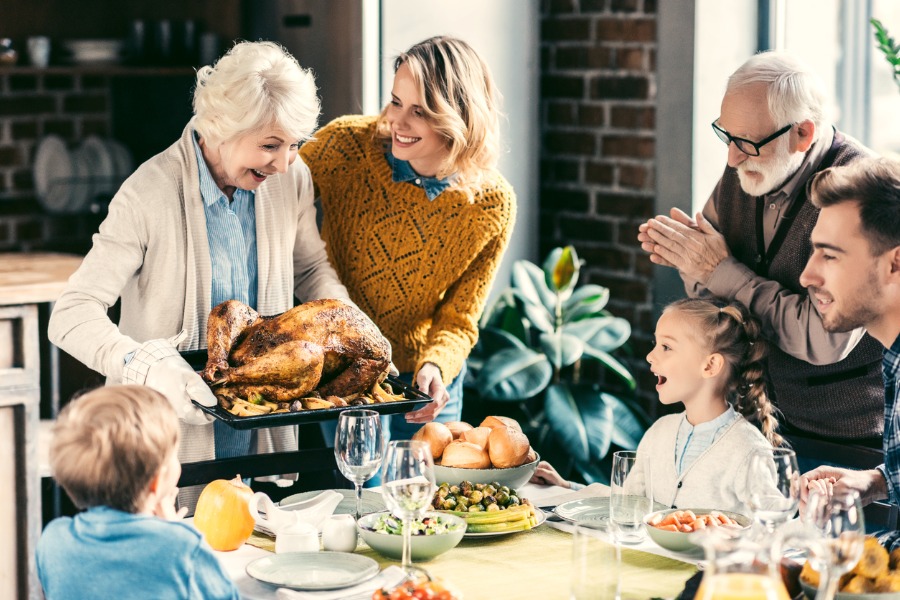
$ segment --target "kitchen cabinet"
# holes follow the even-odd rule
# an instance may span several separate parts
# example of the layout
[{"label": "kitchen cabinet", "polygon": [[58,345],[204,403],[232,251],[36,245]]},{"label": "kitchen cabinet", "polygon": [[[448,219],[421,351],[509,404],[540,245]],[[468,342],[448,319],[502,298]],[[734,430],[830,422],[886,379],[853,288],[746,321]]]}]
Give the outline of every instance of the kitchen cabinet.
[{"label": "kitchen cabinet", "polygon": [[38,437],[41,394],[40,383],[40,337],[38,321],[38,304],[55,301],[68,278],[81,262],[81,257],[55,254],[0,254],[0,506],[16,508],[0,512],[0,564],[0,597],[14,599],[37,599],[42,597],[37,577],[34,552],[41,530],[42,518],[38,461]]}]

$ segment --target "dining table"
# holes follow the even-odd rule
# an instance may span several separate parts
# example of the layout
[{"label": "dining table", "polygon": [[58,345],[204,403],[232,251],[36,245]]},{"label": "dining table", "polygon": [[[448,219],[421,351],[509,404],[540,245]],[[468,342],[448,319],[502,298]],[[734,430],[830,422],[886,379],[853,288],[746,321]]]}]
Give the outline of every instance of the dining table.
[{"label": "dining table", "polygon": [[[557,518],[551,511],[552,507],[567,501],[586,497],[608,495],[608,487],[596,484],[575,492],[566,488],[527,483],[518,492],[538,507],[545,507],[546,521],[533,529],[516,533],[486,537],[476,536],[465,537],[455,548],[431,560],[414,563],[468,600],[537,599],[568,599],[572,568],[573,523]],[[647,538],[636,545],[622,547],[618,575],[622,599],[676,598],[687,580],[698,571],[697,558],[680,556],[664,550]],[[240,591],[242,598],[256,600],[290,597],[275,587],[257,580],[247,574],[247,564],[274,553],[274,539],[255,532],[245,544],[232,552],[215,552],[221,563]],[[375,560],[382,570],[400,562],[383,557],[360,540],[355,553]],[[598,564],[597,577],[606,577],[611,571]],[[303,597],[316,598],[314,592]]]}]

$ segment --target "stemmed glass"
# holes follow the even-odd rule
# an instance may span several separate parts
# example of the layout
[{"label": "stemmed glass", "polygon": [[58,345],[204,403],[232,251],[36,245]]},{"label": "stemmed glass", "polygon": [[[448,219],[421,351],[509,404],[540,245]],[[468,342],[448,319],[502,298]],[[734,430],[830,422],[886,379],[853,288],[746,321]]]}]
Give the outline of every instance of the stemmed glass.
[{"label": "stemmed glass", "polygon": [[363,484],[377,472],[381,464],[384,447],[380,416],[375,410],[354,409],[341,412],[339,417],[335,437],[334,451],[338,468],[345,477],[354,483],[356,494],[356,520],[360,519],[362,488]]},{"label": "stemmed glass", "polygon": [[385,457],[382,478],[385,503],[394,515],[402,520],[402,567],[405,572],[411,573],[410,549],[412,521],[421,518],[430,507],[436,489],[433,460],[430,447],[426,442],[403,440],[389,442]]},{"label": "stemmed glass", "polygon": [[770,450],[758,450],[753,452],[749,458],[746,482],[748,495],[747,502],[753,513],[755,522],[768,534],[774,533],[777,527],[789,521],[798,510],[800,495],[800,475],[795,451],[785,448],[774,448]]},{"label": "stemmed glass", "polygon": [[822,574],[816,596],[817,600],[833,600],[839,583],[840,577],[855,566],[863,554],[865,537],[865,531],[862,505],[858,493],[852,490],[835,491],[831,497],[827,494],[813,488],[809,494],[804,519],[814,532],[814,540],[811,546],[809,559],[814,567]]}]

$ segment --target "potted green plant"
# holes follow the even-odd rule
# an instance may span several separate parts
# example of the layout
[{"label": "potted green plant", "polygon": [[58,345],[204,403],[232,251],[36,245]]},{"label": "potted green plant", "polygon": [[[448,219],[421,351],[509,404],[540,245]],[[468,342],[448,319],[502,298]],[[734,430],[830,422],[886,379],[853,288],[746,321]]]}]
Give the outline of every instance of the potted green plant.
[{"label": "potted green plant", "polygon": [[900,86],[900,44],[897,44],[893,38],[889,35],[886,29],[878,19],[871,19],[871,23],[875,30],[874,34],[878,49],[884,54],[885,58],[891,66],[894,81]]},{"label": "potted green plant", "polygon": [[[605,460],[611,448],[634,449],[649,425],[649,419],[634,398],[635,381],[629,370],[611,354],[628,340],[632,329],[626,320],[611,315],[605,308],[609,299],[609,289],[589,283],[576,289],[581,266],[574,247],[568,246],[551,251],[542,268],[528,261],[518,260],[512,268],[512,283],[485,312],[480,325],[480,339],[469,361],[475,391],[482,401],[511,403],[506,413],[519,417],[534,447],[566,477],[574,471],[588,482],[609,480],[609,466]],[[585,363],[590,361],[603,365],[600,374],[611,373],[630,396],[620,397],[605,390],[596,377],[591,380],[583,375]]]}]

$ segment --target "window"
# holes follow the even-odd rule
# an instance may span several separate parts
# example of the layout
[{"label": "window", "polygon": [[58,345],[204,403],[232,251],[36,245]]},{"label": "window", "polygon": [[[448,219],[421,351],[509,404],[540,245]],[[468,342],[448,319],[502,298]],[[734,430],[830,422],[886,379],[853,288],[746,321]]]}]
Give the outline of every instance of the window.
[{"label": "window", "polygon": [[836,127],[880,153],[900,152],[900,90],[893,80],[890,66],[875,45],[870,18],[878,18],[895,38],[900,36],[900,2],[892,0],[743,0],[728,4],[727,10],[714,0],[696,0],[695,97],[694,115],[693,205],[695,212],[702,207],[724,168],[726,157],[725,148],[709,129],[708,123],[717,117],[726,79],[760,44],[775,49],[786,49],[802,57],[823,79],[834,103],[829,114]]}]

